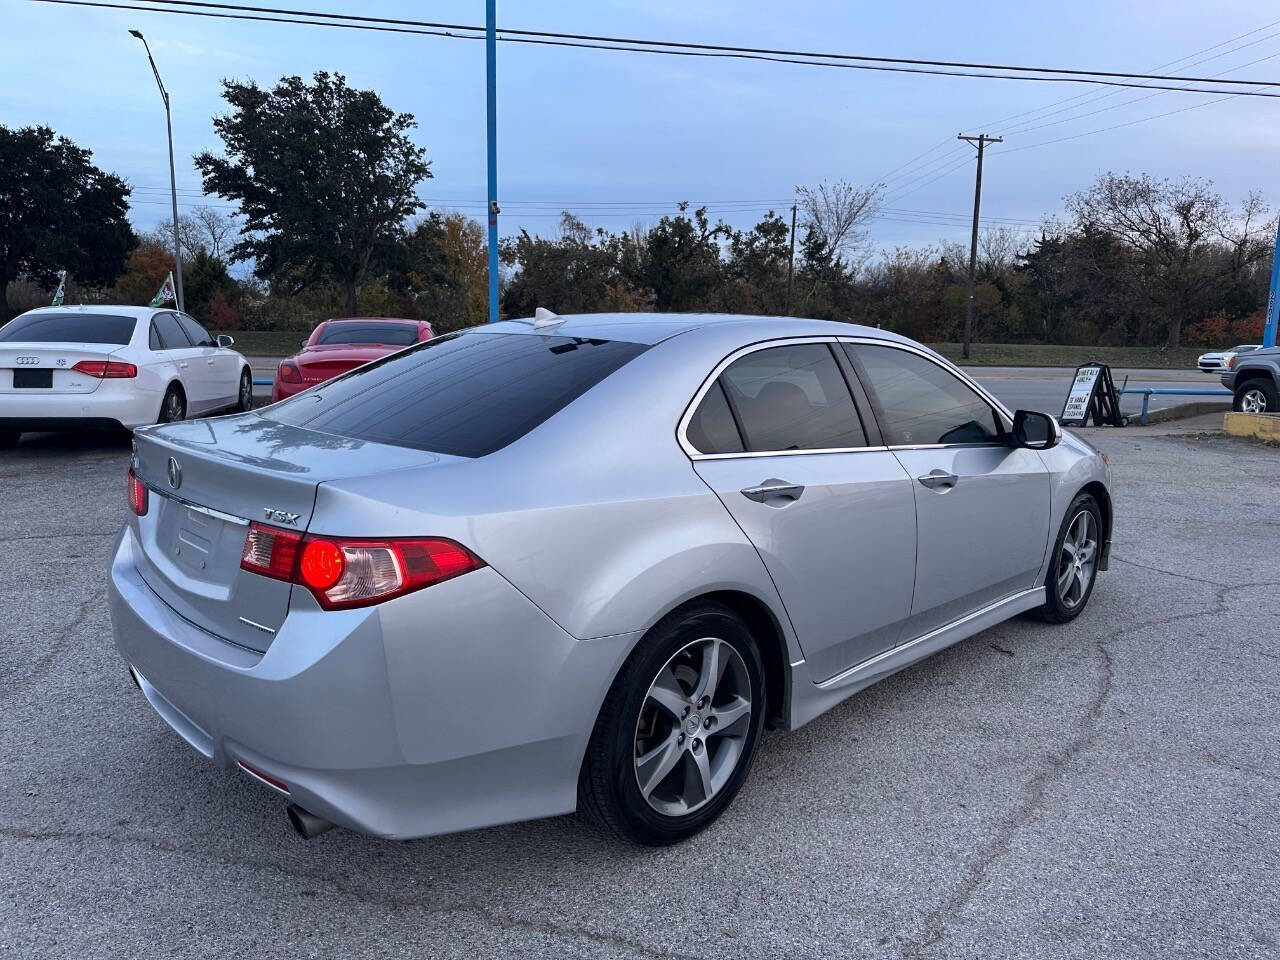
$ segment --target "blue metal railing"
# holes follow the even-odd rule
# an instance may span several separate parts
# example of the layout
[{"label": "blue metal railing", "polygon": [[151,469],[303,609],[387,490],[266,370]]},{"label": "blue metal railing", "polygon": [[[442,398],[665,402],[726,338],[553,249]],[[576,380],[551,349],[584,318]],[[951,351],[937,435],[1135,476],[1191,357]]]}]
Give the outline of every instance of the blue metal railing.
[{"label": "blue metal railing", "polygon": [[1233,396],[1231,392],[1223,388],[1170,388],[1148,387],[1128,387],[1127,383],[1118,390],[1119,395],[1130,394],[1143,394],[1140,421],[1142,425],[1147,425],[1149,401],[1152,395],[1170,395],[1203,396],[1229,398]]}]

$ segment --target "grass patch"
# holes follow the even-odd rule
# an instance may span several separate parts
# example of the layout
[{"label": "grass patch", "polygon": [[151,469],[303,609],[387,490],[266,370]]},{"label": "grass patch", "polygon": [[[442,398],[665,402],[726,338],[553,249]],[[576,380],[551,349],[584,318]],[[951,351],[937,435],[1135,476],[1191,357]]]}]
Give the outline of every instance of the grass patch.
[{"label": "grass patch", "polygon": [[235,341],[234,349],[247,356],[260,356],[281,357],[294,354],[299,350],[301,340],[308,335],[308,331],[288,330],[225,330],[212,332],[229,334]]},{"label": "grass patch", "polygon": [[962,347],[957,343],[933,343],[931,347],[954,362],[975,366],[1016,366],[1075,367],[1094,360],[1116,367],[1155,369],[1192,369],[1205,348],[1183,347],[1162,351],[1153,347],[1108,347],[1081,345],[1001,344],[971,343],[971,358],[967,361],[961,361]]}]

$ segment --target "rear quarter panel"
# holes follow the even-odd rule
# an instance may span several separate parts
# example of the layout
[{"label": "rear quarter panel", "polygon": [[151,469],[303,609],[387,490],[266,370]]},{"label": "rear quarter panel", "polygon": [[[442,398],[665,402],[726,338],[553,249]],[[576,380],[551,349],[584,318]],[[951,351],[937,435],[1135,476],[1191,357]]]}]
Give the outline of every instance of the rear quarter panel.
[{"label": "rear quarter panel", "polygon": [[[685,600],[711,591],[738,590],[761,600],[791,633],[777,593],[756,551],[713,493],[697,475],[675,438],[676,425],[691,396],[723,353],[679,350],[659,343],[528,435],[489,457],[389,475],[321,484],[312,531],[352,535],[418,534],[450,537],[468,546],[575,638],[584,640],[644,630]],[[792,637],[787,636],[792,660],[800,655]]]}]

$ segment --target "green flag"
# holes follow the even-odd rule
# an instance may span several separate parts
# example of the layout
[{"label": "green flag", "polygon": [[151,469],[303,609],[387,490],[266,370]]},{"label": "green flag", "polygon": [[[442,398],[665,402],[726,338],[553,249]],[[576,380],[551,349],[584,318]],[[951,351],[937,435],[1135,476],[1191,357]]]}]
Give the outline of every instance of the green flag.
[{"label": "green flag", "polygon": [[164,303],[175,301],[174,284],[172,272],[170,271],[160,289],[147,306],[154,308],[161,307]]},{"label": "green flag", "polygon": [[52,301],[52,306],[62,306],[64,301],[65,283],[67,271],[61,270],[59,276],[59,282]]}]

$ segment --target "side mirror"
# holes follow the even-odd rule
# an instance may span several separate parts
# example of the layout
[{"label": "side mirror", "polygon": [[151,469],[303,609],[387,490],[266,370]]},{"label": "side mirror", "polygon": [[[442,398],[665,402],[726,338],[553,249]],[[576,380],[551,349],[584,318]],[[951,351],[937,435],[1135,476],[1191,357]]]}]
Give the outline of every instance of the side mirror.
[{"label": "side mirror", "polygon": [[304,349],[306,348],[309,342],[309,337],[307,338],[303,338],[300,342],[300,347]]},{"label": "side mirror", "polygon": [[1056,420],[1048,415],[1037,411],[1018,410],[1015,414],[1013,426],[1013,439],[1016,446],[1037,450],[1047,450],[1057,445],[1061,439],[1061,430]]},{"label": "side mirror", "polygon": [[230,348],[234,346],[234,338],[229,335],[217,335],[216,338],[217,346],[220,348]]}]

